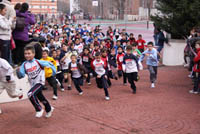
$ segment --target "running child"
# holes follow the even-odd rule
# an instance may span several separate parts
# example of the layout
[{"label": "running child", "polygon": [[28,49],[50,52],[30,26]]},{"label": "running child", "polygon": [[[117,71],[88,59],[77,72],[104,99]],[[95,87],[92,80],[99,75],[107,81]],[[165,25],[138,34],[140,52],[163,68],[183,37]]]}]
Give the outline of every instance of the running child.
[{"label": "running child", "polygon": [[110,99],[108,91],[108,86],[109,88],[107,81],[106,71],[104,67],[105,67],[104,64],[105,63],[101,60],[101,56],[100,52],[97,52],[95,55],[95,59],[92,63],[92,65],[91,65],[95,73],[96,81],[98,89],[99,88],[104,88],[105,95],[105,99],[107,100],[111,100]]},{"label": "running child", "polygon": [[82,96],[83,92],[80,86],[83,86],[83,78],[84,76],[87,77],[87,73],[85,68],[84,67],[84,66],[77,62],[77,57],[76,55],[72,55],[71,58],[71,62],[69,64],[69,72],[71,75],[72,80],[74,83],[74,85],[79,93],[80,96],[81,94]]},{"label": "running child", "polygon": [[46,114],[46,118],[48,118],[52,116],[52,113],[54,109],[49,103],[42,93],[42,90],[45,84],[45,74],[44,67],[48,67],[52,69],[53,77],[56,73],[56,69],[53,64],[47,61],[41,61],[34,58],[35,54],[35,50],[34,47],[30,46],[26,46],[24,50],[24,53],[26,61],[23,63],[17,71],[17,74],[18,78],[22,78],[26,76],[24,75],[27,74],[31,87],[31,88],[28,93],[29,100],[30,100],[36,111],[36,113],[35,117],[38,118],[42,117],[44,111],[40,104],[39,105],[38,99],[42,102],[45,107]]},{"label": "running child", "polygon": [[147,45],[147,50],[144,51],[141,56],[139,60],[140,61],[142,62],[145,56],[147,57],[146,61],[147,67],[148,65],[148,69],[150,73],[151,88],[155,88],[155,83],[157,79],[157,73],[158,63],[159,61],[157,56],[158,54],[157,50],[154,48],[152,47],[154,46],[153,43],[154,42],[149,42]]},{"label": "running child", "polygon": [[138,73],[139,69],[143,69],[142,68],[141,64],[139,64],[138,59],[135,55],[132,54],[132,46],[128,45],[130,46],[127,46],[126,51],[126,53],[123,59],[123,65],[122,63],[123,72],[125,72],[128,79],[128,81],[131,85],[133,95],[134,94],[136,94],[136,88],[135,81],[138,81],[139,77],[138,79]]},{"label": "running child", "polygon": [[104,63],[104,67],[106,71],[107,78],[107,82],[109,86],[109,88],[112,84],[110,79],[112,76],[113,75],[108,75],[108,74],[110,70],[110,65],[108,59],[108,58],[107,54],[108,56],[107,51],[106,49],[102,49],[101,54],[101,59]]},{"label": "running child", "polygon": [[[50,86],[53,88],[53,95],[52,99],[55,100],[59,99],[58,98],[57,95],[58,97],[57,92],[57,82],[55,76],[53,76],[53,72],[51,68],[47,67],[44,67],[45,75],[45,77]],[[55,60],[51,57],[48,56],[48,50],[43,50],[42,54],[42,58],[41,61],[47,61],[53,64],[56,69],[57,69],[57,64]]]},{"label": "running child", "polygon": [[85,47],[81,56],[81,61],[83,65],[87,70],[88,74],[88,76],[86,80],[86,82],[89,84],[87,85],[91,85],[90,77],[90,73],[92,73],[91,63],[93,59],[92,55],[91,55],[88,47]]},{"label": "running child", "polygon": [[117,65],[118,72],[118,76],[120,79],[123,75],[123,84],[126,85],[127,85],[127,79],[125,71],[124,73],[122,67],[123,61],[125,54],[123,52],[123,47],[121,46],[119,46],[117,52],[118,50],[118,54],[116,55]]},{"label": "running child", "polygon": [[57,67],[56,78],[57,82],[60,87],[62,92],[64,92],[65,88],[64,90],[63,82],[64,78],[63,73],[62,73],[59,59],[60,51],[58,48],[56,51],[55,49],[52,53],[52,57],[56,62]]},{"label": "running child", "polygon": [[144,52],[145,48],[145,45],[146,41],[144,40],[143,39],[141,34],[138,35],[138,40],[136,41],[137,43],[138,48],[140,52]]},{"label": "running child", "polygon": [[[0,94],[5,90],[6,90],[8,94],[11,98],[16,98],[17,96],[20,100],[23,96],[23,94],[21,90],[20,89],[16,89],[16,83],[14,79],[14,76],[13,71],[14,71],[10,64],[5,60],[1,58],[0,59]],[[0,108],[0,110],[0,115],[2,112]]]},{"label": "running child", "polygon": [[60,61],[62,70],[64,77],[64,79],[67,84],[68,81],[68,90],[71,90],[71,78],[69,76],[69,71],[68,67],[69,68],[68,66],[71,61],[71,58],[70,58],[72,54],[73,53],[70,53],[68,49],[68,45],[66,44],[62,44],[62,50],[60,56]]}]

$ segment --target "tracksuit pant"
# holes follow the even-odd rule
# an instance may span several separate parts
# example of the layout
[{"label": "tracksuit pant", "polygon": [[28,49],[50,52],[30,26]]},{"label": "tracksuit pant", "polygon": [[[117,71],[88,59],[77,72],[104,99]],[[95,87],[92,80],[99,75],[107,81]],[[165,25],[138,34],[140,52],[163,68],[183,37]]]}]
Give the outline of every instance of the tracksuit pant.
[{"label": "tracksuit pant", "polygon": [[122,70],[118,70],[118,76],[121,77],[123,76],[123,83],[126,84],[127,82],[126,72],[125,74]]},{"label": "tracksuit pant", "polygon": [[44,96],[42,92],[42,90],[44,86],[41,84],[37,84],[31,88],[28,93],[29,100],[30,100],[36,111],[37,112],[41,111],[42,109],[41,104],[40,106],[39,101],[42,102],[42,103],[45,107],[45,111],[48,112],[52,111],[51,110],[51,107],[49,103],[45,97]]},{"label": "tracksuit pant", "polygon": [[57,74],[56,73],[56,78],[60,83],[61,84],[60,88],[64,88],[63,83],[64,77],[62,72],[61,72]]},{"label": "tracksuit pant", "polygon": [[133,72],[131,73],[126,73],[127,79],[128,77],[128,82],[130,83],[131,87],[132,90],[135,91],[136,91],[136,86],[134,81],[137,81],[138,73],[137,72]]},{"label": "tracksuit pant", "polygon": [[57,95],[57,82],[55,77],[54,76],[50,76],[52,77],[46,78],[46,79],[49,84],[53,89],[53,93],[56,97]]},{"label": "tracksuit pant", "polygon": [[0,57],[6,60],[11,64],[11,60],[9,59],[11,59],[10,55],[11,57],[11,52],[10,48],[11,42],[10,40],[0,40],[0,45],[1,43],[0,47],[1,55]]},{"label": "tracksuit pant", "polygon": [[150,73],[150,79],[151,83],[155,83],[155,82],[157,78],[157,66],[152,66],[148,65],[148,69]]},{"label": "tracksuit pant", "polygon": [[83,84],[83,77],[79,77],[81,78],[72,78],[72,80],[74,83],[75,88],[76,88],[79,93],[83,92],[80,86],[84,85]]},{"label": "tracksuit pant", "polygon": [[200,73],[195,72],[194,77],[194,86],[193,91],[195,92],[199,92],[199,88],[200,78]]},{"label": "tracksuit pant", "polygon": [[109,86],[107,82],[108,82],[106,78],[105,79],[105,75],[104,75],[102,76],[100,77],[102,78],[96,78],[97,87],[99,88],[103,88],[105,93],[105,96],[109,97],[108,88]]}]

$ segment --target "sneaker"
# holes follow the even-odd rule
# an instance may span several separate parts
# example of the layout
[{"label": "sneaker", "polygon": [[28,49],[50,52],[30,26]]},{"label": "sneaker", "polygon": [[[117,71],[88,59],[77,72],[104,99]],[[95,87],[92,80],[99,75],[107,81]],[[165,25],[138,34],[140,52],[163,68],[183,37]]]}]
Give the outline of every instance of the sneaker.
[{"label": "sneaker", "polygon": [[200,92],[195,91],[194,94],[198,94]]},{"label": "sneaker", "polygon": [[51,107],[51,112],[50,110],[47,114],[46,112],[46,116],[44,117],[49,118],[51,117],[54,110],[54,107]]},{"label": "sneaker", "polygon": [[88,82],[88,85],[91,85],[91,82]]},{"label": "sneaker", "polygon": [[61,88],[61,91],[64,92],[66,90],[63,88]]},{"label": "sneaker", "polygon": [[68,90],[72,90],[71,86],[68,86]]},{"label": "sneaker", "polygon": [[83,95],[83,92],[80,92],[79,94],[80,96]]},{"label": "sneaker", "polygon": [[106,96],[105,99],[105,100],[109,101],[107,100],[110,100],[110,97]]},{"label": "sneaker", "polygon": [[192,90],[190,90],[189,93],[192,94],[195,92]]},{"label": "sneaker", "polygon": [[43,115],[44,110],[42,109],[41,111],[37,112],[36,113],[35,117],[37,118],[41,118]]},{"label": "sneaker", "polygon": [[57,78],[56,80],[59,87],[61,86],[61,84]]},{"label": "sneaker", "polygon": [[187,76],[190,78],[194,78],[193,77],[191,74]]},{"label": "sneaker", "polygon": [[0,114],[2,114],[2,110],[0,108]]},{"label": "sneaker", "polygon": [[151,85],[151,88],[155,88],[155,84],[153,82]]},{"label": "sneaker", "polygon": [[17,98],[21,99],[23,98],[23,95],[22,95]]},{"label": "sneaker", "polygon": [[136,90],[135,90],[131,93],[136,94]]},{"label": "sneaker", "polygon": [[55,100],[57,100],[59,98],[55,95],[53,95],[52,99]]},{"label": "sneaker", "polygon": [[122,84],[125,86],[127,86],[127,83]]}]

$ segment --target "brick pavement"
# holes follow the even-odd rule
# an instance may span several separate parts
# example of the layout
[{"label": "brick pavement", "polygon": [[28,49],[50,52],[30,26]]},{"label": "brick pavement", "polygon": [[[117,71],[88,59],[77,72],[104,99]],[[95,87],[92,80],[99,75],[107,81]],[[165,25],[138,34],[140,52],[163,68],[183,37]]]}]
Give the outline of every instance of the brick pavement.
[{"label": "brick pavement", "polygon": [[28,100],[3,104],[0,105],[4,112],[4,114],[0,115],[0,134],[29,134],[45,133],[50,134],[200,134],[200,96],[189,94],[188,91],[192,87],[191,80],[187,77],[188,71],[182,67],[160,67],[159,72],[158,79],[155,90],[150,88],[148,71],[146,69],[140,73],[141,79],[137,84],[138,92],[136,95],[131,94],[129,86],[122,86],[122,80],[117,81],[113,80],[113,86],[109,89],[111,97],[111,101],[104,101],[104,94],[103,90],[97,89],[94,85],[94,80],[92,86],[83,86],[84,96],[79,96],[76,90],[66,91],[63,93],[59,92],[59,99],[56,101],[51,100],[52,94],[52,90],[45,91],[45,94],[49,99],[51,103],[56,108],[52,118],[48,119],[43,118],[35,120],[33,108]]}]

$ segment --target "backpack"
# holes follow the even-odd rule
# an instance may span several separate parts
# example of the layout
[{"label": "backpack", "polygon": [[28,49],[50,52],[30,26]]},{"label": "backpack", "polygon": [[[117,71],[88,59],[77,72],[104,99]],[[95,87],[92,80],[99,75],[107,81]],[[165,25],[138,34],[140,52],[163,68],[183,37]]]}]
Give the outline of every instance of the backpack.
[{"label": "backpack", "polygon": [[14,28],[18,31],[24,31],[25,26],[26,26],[25,22],[25,18],[23,17],[17,17],[16,20],[16,28]]}]

